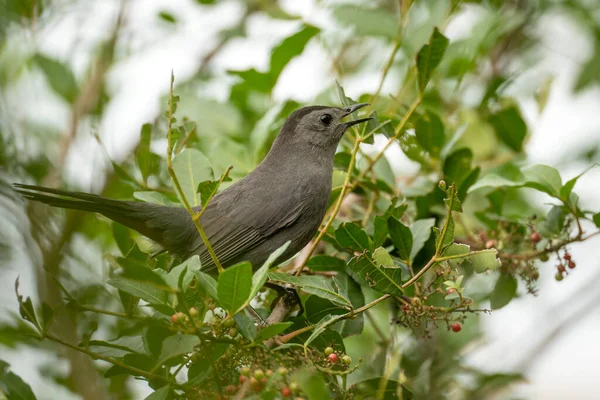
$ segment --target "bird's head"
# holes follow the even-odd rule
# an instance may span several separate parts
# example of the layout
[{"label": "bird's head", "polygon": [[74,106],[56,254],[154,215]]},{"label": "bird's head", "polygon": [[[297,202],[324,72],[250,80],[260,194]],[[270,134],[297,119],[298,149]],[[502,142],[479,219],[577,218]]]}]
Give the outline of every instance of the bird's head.
[{"label": "bird's head", "polygon": [[301,144],[306,143],[334,151],[346,130],[352,126],[369,120],[372,118],[365,118],[353,120],[346,120],[347,117],[361,108],[370,105],[366,103],[361,103],[342,108],[325,106],[309,106],[301,108],[295,111],[288,117],[281,130],[279,138],[287,143]]}]

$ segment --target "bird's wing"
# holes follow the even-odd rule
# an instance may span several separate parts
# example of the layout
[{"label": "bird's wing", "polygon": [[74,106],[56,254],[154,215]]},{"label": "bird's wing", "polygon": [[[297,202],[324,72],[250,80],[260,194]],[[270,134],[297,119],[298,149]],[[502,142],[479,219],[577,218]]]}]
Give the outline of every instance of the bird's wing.
[{"label": "bird's wing", "polygon": [[[233,203],[224,202],[218,200],[210,204],[201,218],[201,224],[214,251],[220,263],[230,265],[233,261],[238,260],[257,246],[263,243],[281,229],[291,225],[301,217],[304,211],[300,202],[288,207],[281,207],[274,209],[275,205],[268,206],[261,202],[249,209],[249,203],[244,201]],[[215,266],[210,255],[206,249],[202,240],[199,236],[189,254],[200,254],[201,261],[203,270],[207,272],[214,270]]]}]

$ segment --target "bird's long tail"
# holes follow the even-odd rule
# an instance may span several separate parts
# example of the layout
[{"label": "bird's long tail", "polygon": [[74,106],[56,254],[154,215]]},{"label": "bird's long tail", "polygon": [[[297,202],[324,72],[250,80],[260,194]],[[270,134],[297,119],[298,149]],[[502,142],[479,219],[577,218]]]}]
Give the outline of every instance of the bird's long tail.
[{"label": "bird's long tail", "polygon": [[27,199],[43,203],[55,207],[99,213],[127,227],[135,230],[159,244],[169,251],[178,252],[180,246],[185,245],[187,237],[185,228],[190,224],[189,217],[184,209],[147,203],[115,200],[92,194],[80,192],[73,192],[33,185],[14,184],[15,190]]}]

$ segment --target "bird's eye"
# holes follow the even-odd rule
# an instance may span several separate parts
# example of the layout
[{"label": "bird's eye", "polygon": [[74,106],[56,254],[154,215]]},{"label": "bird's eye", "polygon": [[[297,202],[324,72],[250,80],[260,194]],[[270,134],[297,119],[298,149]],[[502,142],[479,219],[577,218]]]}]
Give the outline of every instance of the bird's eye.
[{"label": "bird's eye", "polygon": [[320,117],[320,120],[323,124],[328,125],[331,123],[332,119],[332,118],[329,114],[325,114]]}]

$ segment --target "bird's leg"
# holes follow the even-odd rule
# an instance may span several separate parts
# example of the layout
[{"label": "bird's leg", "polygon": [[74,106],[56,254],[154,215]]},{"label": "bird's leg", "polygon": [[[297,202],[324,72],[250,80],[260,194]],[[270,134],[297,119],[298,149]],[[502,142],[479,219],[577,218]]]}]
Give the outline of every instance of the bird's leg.
[{"label": "bird's leg", "polygon": [[263,285],[266,287],[274,290],[277,294],[276,298],[271,304],[271,311],[273,311],[273,308],[278,302],[281,298],[285,298],[286,302],[292,305],[290,306],[298,305],[300,310],[298,315],[301,315],[304,311],[301,300],[296,290],[297,289],[288,288],[268,282]]}]

